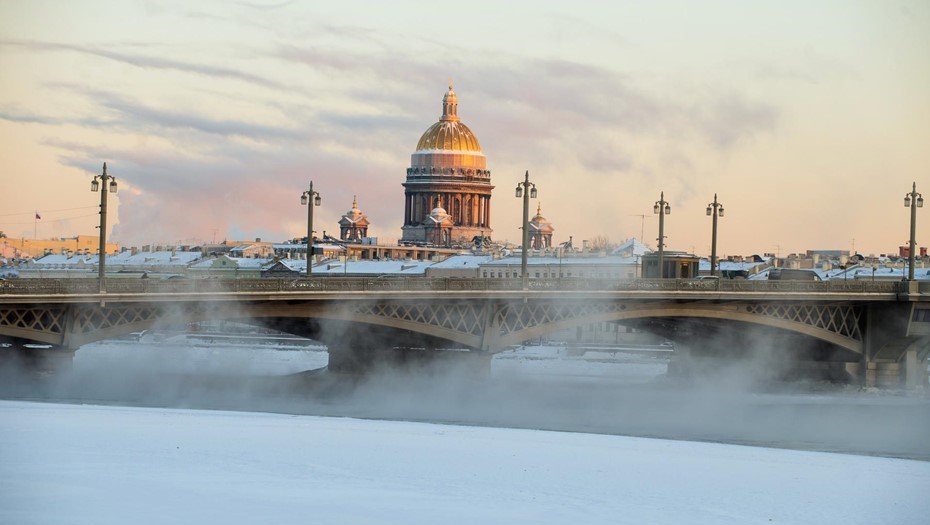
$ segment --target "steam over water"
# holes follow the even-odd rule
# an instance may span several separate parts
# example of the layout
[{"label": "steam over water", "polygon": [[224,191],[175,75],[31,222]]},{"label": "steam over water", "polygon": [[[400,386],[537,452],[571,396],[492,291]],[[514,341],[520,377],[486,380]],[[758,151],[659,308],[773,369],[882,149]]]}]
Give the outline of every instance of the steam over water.
[{"label": "steam over water", "polygon": [[156,343],[109,341],[84,346],[76,354],[72,372],[52,379],[4,384],[3,397],[62,400],[77,402],[259,411],[385,419],[396,419],[701,440],[826,451],[930,459],[930,398],[925,394],[870,390],[820,383],[786,383],[754,382],[751,372],[734,368],[710,378],[677,379],[666,376],[667,360],[661,353],[568,352],[564,347],[529,347],[501,354],[492,359],[490,378],[445,365],[385,371],[362,377],[326,372],[328,355],[324,347],[190,342],[181,339]]}]

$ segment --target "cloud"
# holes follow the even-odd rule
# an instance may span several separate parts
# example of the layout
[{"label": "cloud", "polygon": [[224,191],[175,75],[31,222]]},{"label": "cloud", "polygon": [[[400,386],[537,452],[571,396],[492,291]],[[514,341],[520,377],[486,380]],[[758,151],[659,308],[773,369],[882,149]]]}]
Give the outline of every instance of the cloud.
[{"label": "cloud", "polygon": [[[92,46],[18,41],[0,43],[37,51],[65,51],[106,58],[139,67],[193,73],[211,80],[237,80],[280,91],[284,74],[307,84],[285,96],[262,90],[225,92],[204,81],[169,92],[128,92],[100,89],[81,82],[49,81],[44,86],[83,97],[82,114],[56,115],[0,107],[0,119],[49,126],[76,125],[118,135],[158,138],[154,143],[131,146],[121,141],[67,139],[51,134],[44,143],[59,150],[59,162],[94,174],[105,159],[114,173],[134,189],[120,195],[119,218],[113,237],[127,244],[211,237],[213,228],[281,241],[305,229],[305,216],[296,200],[310,179],[325,197],[317,220],[335,232],[337,218],[350,207],[353,194],[359,194],[359,205],[373,222],[372,232],[383,237],[399,237],[405,170],[419,135],[439,117],[446,78],[454,75],[460,102],[459,114],[478,136],[487,153],[494,183],[510,189],[504,171],[520,166],[543,171],[543,182],[570,179],[575,182],[564,198],[573,200],[583,188],[599,187],[606,191],[650,185],[659,174],[686,186],[694,177],[693,152],[682,144],[707,143],[724,152],[775,128],[779,116],[775,107],[726,88],[687,91],[675,86],[655,86],[603,67],[572,60],[531,58],[466,50],[444,43],[418,43],[434,50],[424,54],[408,52],[385,34],[360,29],[346,37],[366,50],[337,49],[312,39],[305,45],[278,44],[256,52],[266,69],[283,73],[262,78],[236,69],[202,66],[167,57],[103,50]],[[319,26],[325,40],[339,36],[334,27]],[[217,109],[248,107],[248,117]],[[205,94],[211,104],[197,104]]]},{"label": "cloud", "polygon": [[168,58],[121,52],[89,46],[48,42],[17,40],[0,40],[0,48],[7,47],[13,47],[38,52],[54,52],[59,51],[72,52],[104,58],[146,69],[171,70],[215,78],[237,80],[267,88],[279,90],[286,90],[287,86],[263,77],[235,69],[185,62]]}]

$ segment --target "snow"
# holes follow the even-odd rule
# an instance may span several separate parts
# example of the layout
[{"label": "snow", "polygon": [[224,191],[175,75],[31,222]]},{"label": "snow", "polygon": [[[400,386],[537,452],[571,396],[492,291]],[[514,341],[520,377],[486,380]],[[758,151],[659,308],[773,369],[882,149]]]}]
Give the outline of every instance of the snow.
[{"label": "snow", "polygon": [[0,407],[3,476],[0,488],[0,523],[225,523],[676,523],[919,523],[926,517],[930,462],[586,434],[234,412],[63,405],[2,401]]},{"label": "snow", "polygon": [[[572,432],[270,413],[0,401],[0,523],[134,524],[191,523],[327,523],[688,524],[835,524],[924,523],[929,510],[930,462],[891,458]],[[592,418],[637,419],[636,411],[672,411],[679,402],[688,414],[699,406],[654,387],[605,390],[604,384],[640,385],[665,373],[666,354],[637,348],[624,352],[556,346],[532,346],[496,355],[486,396],[460,396],[454,388],[421,394],[362,392],[351,411],[331,404],[350,400],[297,398],[296,403],[336,408],[324,412],[373,418],[393,403],[396,412],[421,421],[429,411],[417,411],[439,394],[462,406],[461,422],[469,404],[495,399],[502,426],[524,426],[534,419],[514,410],[533,410],[538,404],[554,416],[577,413],[581,424]],[[84,381],[118,374],[134,391],[179,385],[171,374],[199,377],[288,374],[326,365],[327,355],[321,346],[194,341],[186,333],[157,342],[109,341],[83,346],[75,356],[74,373]],[[793,396],[751,394],[747,412],[714,397],[717,408],[696,411],[695,418],[708,419],[718,411],[728,415],[712,425],[725,426],[741,420],[770,435],[764,421],[788,410],[796,427],[810,426],[812,419],[799,416],[810,405],[841,413],[862,405],[845,394]],[[926,401],[871,395],[872,415],[894,412],[921,414]],[[813,434],[789,433],[771,440],[812,439]],[[921,426],[896,425],[897,433],[921,433]],[[522,391],[540,403],[507,399]],[[875,425],[887,426],[897,419],[874,418]],[[650,396],[664,397],[668,402],[648,403]],[[652,420],[653,436],[664,427]],[[564,399],[573,392],[582,392],[581,398]],[[839,432],[863,433],[854,427]]]},{"label": "snow", "polygon": [[429,269],[476,269],[482,264],[492,261],[492,256],[488,255],[453,255],[440,262],[432,264]]}]

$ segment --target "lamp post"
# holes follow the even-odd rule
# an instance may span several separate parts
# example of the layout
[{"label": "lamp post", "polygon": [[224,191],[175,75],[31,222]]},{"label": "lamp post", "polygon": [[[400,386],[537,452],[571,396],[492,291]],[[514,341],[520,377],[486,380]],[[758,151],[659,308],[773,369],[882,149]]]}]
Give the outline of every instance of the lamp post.
[{"label": "lamp post", "polygon": [[724,217],[724,209],[722,204],[717,201],[717,194],[715,193],[713,202],[707,205],[706,214],[713,217],[712,226],[712,237],[711,260],[710,276],[715,275],[716,260],[717,226],[718,217]]},{"label": "lamp post", "polygon": [[515,191],[516,198],[523,198],[522,247],[521,267],[522,283],[523,290],[528,290],[527,258],[528,254],[529,234],[529,198],[537,198],[537,191],[535,185],[529,181],[528,169],[525,174],[525,180],[517,184]]},{"label": "lamp post", "polygon": [[923,198],[921,194],[916,191],[916,182],[913,182],[912,192],[907,193],[904,200],[904,205],[911,208],[910,223],[909,253],[908,262],[909,267],[908,272],[908,280],[913,281],[915,277],[914,271],[915,263],[915,252],[916,244],[915,240],[916,230],[916,208],[923,207]]},{"label": "lamp post", "polygon": [[114,177],[107,175],[107,164],[104,162],[102,174],[93,176],[91,187],[91,191],[95,192],[100,191],[101,196],[100,207],[100,223],[98,227],[100,231],[99,236],[98,263],[99,292],[104,294],[106,290],[105,281],[106,232],[107,198],[107,193],[117,193],[117,183]]},{"label": "lamp post", "polygon": [[654,204],[654,214],[659,214],[658,256],[659,278],[664,278],[664,272],[664,215],[671,214],[670,204],[664,200],[664,191],[660,193],[660,200]]},{"label": "lamp post", "polygon": [[307,277],[311,276],[312,255],[313,243],[313,206],[321,206],[321,197],[319,192],[313,190],[313,184],[311,180],[308,190],[303,191],[301,198],[301,204],[308,206],[308,221],[307,226],[308,230],[307,241],[307,269],[306,273]]}]

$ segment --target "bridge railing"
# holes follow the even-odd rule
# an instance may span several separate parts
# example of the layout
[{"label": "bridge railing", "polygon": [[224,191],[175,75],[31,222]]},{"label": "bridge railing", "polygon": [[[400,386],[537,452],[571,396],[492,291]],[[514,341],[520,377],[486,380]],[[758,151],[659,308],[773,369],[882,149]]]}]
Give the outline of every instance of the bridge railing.
[{"label": "bridge railing", "polygon": [[[131,294],[245,292],[341,292],[364,291],[519,291],[522,287],[521,279],[367,277],[324,277],[307,279],[148,279],[114,278],[107,279],[105,284],[107,292],[113,294],[124,293]],[[801,281],[709,280],[642,279],[609,280],[603,279],[563,278],[559,279],[529,279],[528,286],[531,291],[653,291],[766,292],[898,293],[906,291],[907,283],[898,281],[835,280],[822,282]],[[0,295],[27,295],[94,294],[100,290],[97,279],[80,278],[68,279],[45,279],[19,278],[0,281]]]}]

